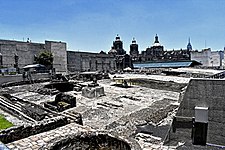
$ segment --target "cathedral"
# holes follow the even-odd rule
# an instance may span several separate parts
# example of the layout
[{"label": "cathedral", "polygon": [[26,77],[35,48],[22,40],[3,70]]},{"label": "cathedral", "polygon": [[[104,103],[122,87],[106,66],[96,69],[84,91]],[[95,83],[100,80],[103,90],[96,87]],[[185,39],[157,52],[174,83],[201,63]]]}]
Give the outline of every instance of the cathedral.
[{"label": "cathedral", "polygon": [[110,55],[114,56],[116,64],[116,68],[119,70],[122,70],[128,67],[133,68],[133,65],[132,60],[130,56],[131,55],[126,54],[126,52],[123,48],[123,43],[120,38],[118,34],[115,39],[115,41],[113,41],[113,45],[108,53]]},{"label": "cathedral", "polygon": [[146,50],[141,52],[141,54],[139,54],[138,47],[138,45],[134,39],[133,40],[131,45],[130,46],[130,55],[132,59],[133,62],[138,62],[142,63],[147,62],[158,62],[177,61],[185,61],[190,60],[190,52],[192,49],[192,47],[190,41],[190,37],[189,39],[187,47],[187,49],[173,50],[164,50],[164,47],[160,44],[158,35],[156,34],[154,42],[151,47],[146,48]]},{"label": "cathedral", "polygon": [[145,50],[140,53],[139,52],[139,48],[136,40],[133,38],[130,45],[130,49],[129,56],[123,48],[123,42],[118,34],[116,37],[114,42],[113,40],[113,46],[112,44],[110,51],[107,53],[115,58],[116,68],[120,70],[128,67],[132,68],[133,67],[133,63],[139,63],[158,62],[162,62],[181,61],[189,61],[191,57],[190,56],[190,51],[192,50],[192,46],[190,42],[190,37],[188,41],[187,47],[186,49],[174,50],[164,50],[164,46],[160,44],[158,35],[156,33],[153,44]]},{"label": "cathedral", "polygon": [[126,52],[123,48],[123,43],[120,38],[118,34],[117,35],[115,41],[113,41],[113,47],[112,45],[110,52],[109,50],[108,54],[117,55],[125,55],[126,53]]}]

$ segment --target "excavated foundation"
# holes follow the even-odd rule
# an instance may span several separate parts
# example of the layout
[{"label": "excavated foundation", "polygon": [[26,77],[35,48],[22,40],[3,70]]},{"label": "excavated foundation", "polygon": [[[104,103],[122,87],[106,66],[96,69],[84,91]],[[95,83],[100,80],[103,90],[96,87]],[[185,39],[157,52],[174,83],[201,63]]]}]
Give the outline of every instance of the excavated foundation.
[{"label": "excavated foundation", "polygon": [[42,149],[53,150],[72,150],[70,149],[77,150],[84,150],[82,149],[89,150],[131,150],[131,148],[128,143],[123,140],[104,133],[100,133],[97,132],[93,133],[83,133],[80,135],[73,136],[69,136],[63,139],[57,140],[54,139],[54,141],[50,142],[50,144],[42,148]]}]

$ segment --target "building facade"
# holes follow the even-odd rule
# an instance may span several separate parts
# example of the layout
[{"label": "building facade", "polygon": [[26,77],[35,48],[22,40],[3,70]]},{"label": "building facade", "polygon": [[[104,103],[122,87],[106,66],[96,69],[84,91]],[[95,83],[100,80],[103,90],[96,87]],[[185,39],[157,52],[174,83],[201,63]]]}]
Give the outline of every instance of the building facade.
[{"label": "building facade", "polygon": [[68,71],[71,72],[90,71],[109,71],[116,70],[115,56],[106,54],[100,53],[81,52],[73,51],[67,51],[67,61]]},{"label": "building facade", "polygon": [[123,43],[120,38],[118,34],[115,39],[115,41],[113,41],[113,45],[109,51],[108,54],[114,57],[115,58],[116,68],[118,70],[122,70],[129,67],[129,68],[133,68],[133,66],[132,57],[130,55],[126,54],[126,52],[123,48]]},{"label": "building facade", "polygon": [[56,72],[66,72],[67,70],[67,66],[66,47],[66,43],[62,42],[49,41],[45,41],[45,43],[34,43],[29,41],[25,42],[10,40],[0,40],[0,62],[1,68],[16,68],[18,69],[23,67],[29,64],[31,64],[35,63],[35,57],[37,57],[41,52],[48,51],[52,53],[54,58],[53,63],[53,68],[55,68]]},{"label": "building facade", "polygon": [[201,50],[203,51],[196,51],[198,50],[192,51],[191,52],[191,60],[195,60],[203,64],[202,65],[202,66],[209,67],[221,67],[223,66],[224,52],[225,51],[211,51],[211,49],[209,48],[205,49]]}]

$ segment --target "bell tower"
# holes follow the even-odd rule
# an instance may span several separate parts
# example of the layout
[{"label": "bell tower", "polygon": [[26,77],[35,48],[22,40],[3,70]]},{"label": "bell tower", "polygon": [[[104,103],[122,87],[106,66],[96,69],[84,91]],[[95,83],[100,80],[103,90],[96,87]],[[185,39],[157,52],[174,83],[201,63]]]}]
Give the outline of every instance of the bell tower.
[{"label": "bell tower", "polygon": [[138,44],[136,42],[135,38],[133,38],[132,43],[130,45],[130,55],[133,56],[138,56],[139,53],[138,48]]},{"label": "bell tower", "polygon": [[126,52],[123,48],[123,43],[120,39],[119,35],[117,33],[116,39],[117,40],[113,41],[113,46],[116,51],[117,51],[117,55],[122,55],[126,54]]}]

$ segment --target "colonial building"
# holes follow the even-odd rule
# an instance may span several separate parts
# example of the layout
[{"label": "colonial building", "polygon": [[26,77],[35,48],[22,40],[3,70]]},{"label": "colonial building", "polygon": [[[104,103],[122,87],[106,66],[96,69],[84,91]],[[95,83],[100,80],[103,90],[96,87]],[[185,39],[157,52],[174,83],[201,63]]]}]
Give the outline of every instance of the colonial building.
[{"label": "colonial building", "polygon": [[56,72],[66,72],[67,70],[66,43],[62,42],[49,41],[45,41],[45,43],[34,43],[30,41],[24,42],[20,41],[8,40],[0,40],[0,62],[1,68],[17,68],[17,70],[18,70],[26,65],[35,63],[35,57],[37,57],[41,52],[48,51],[52,53],[54,58],[53,61],[53,68],[55,68]]},{"label": "colonial building", "polygon": [[115,41],[113,41],[113,47],[112,45],[110,52],[109,50],[108,54],[118,55],[122,55],[126,54],[126,52],[123,48],[123,43],[120,39],[119,35],[117,34]]},{"label": "colonial building", "polygon": [[157,34],[156,34],[154,43],[153,44],[150,48],[146,48],[146,50],[147,51],[143,52],[143,57],[145,61],[150,61],[161,60],[163,57],[164,48],[159,42],[159,40]]},{"label": "colonial building", "polygon": [[119,36],[117,34],[115,41],[113,41],[113,45],[108,53],[109,55],[114,56],[116,65],[116,69],[121,70],[122,70],[128,67],[133,68],[133,65],[132,60],[130,56],[131,55],[126,54],[126,52],[123,48],[123,42],[121,41]]},{"label": "colonial building", "polygon": [[145,49],[147,50],[143,51],[142,50],[141,56],[139,58],[139,62],[158,62],[163,61],[161,62],[170,61],[181,61],[190,60],[190,51],[192,48],[190,41],[190,39],[189,38],[189,42],[187,46],[187,49],[173,50],[164,50],[164,47],[160,44],[159,39],[157,34],[156,33],[155,40],[152,46]]},{"label": "colonial building", "polygon": [[99,53],[82,52],[72,51],[67,51],[67,59],[68,71],[71,72],[90,71],[110,71],[118,69],[116,67],[115,57],[112,55],[105,54],[101,52]]}]

